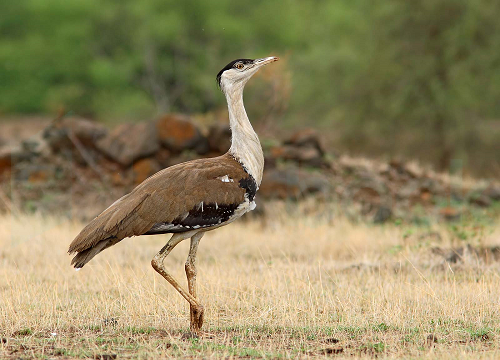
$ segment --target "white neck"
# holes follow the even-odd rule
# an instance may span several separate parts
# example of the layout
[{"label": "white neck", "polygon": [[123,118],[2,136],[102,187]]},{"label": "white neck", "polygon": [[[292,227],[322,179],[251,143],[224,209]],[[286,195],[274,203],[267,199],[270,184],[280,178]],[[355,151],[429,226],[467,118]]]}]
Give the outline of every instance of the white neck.
[{"label": "white neck", "polygon": [[257,184],[257,188],[261,184],[264,166],[264,157],[261,145],[259,139],[250,122],[246,113],[243,102],[243,93],[244,83],[234,84],[229,91],[224,91],[228,105],[230,126],[232,134],[231,145],[229,152],[232,155],[243,165],[248,173],[253,177]]}]

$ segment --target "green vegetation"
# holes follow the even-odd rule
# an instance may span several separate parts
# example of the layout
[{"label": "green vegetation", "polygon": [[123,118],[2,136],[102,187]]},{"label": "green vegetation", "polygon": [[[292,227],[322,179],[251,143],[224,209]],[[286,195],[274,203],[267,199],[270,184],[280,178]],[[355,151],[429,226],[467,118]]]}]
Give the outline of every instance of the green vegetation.
[{"label": "green vegetation", "polygon": [[257,82],[251,87],[247,105],[256,122],[271,118],[283,126],[311,126],[331,130],[331,139],[338,148],[373,154],[395,154],[416,156],[442,168],[468,169],[479,175],[498,175],[500,92],[500,2],[488,0],[466,1],[438,0],[374,2],[367,0],[331,2],[254,1],[250,3],[228,1],[123,0],[118,2],[100,1],[25,0],[21,1],[3,1],[0,18],[0,113],[12,114],[35,113],[53,114],[59,109],[108,121],[126,118],[133,120],[151,117],[160,112],[204,113],[225,106],[215,87],[215,75],[225,63],[237,57],[282,56],[283,62],[262,78],[272,83],[273,87]]},{"label": "green vegetation", "polygon": [[30,328],[26,328],[21,330],[20,330],[16,332],[16,335],[23,336],[28,336],[33,334],[32,330]]}]

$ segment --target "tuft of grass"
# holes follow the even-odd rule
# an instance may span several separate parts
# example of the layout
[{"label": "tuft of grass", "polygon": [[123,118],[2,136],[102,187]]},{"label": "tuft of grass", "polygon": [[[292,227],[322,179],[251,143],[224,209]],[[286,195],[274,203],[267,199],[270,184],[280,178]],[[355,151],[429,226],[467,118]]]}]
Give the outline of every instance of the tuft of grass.
[{"label": "tuft of grass", "polygon": [[156,331],[157,331],[157,329],[153,327],[139,327],[131,326],[133,327],[127,327],[125,331],[133,334],[150,334]]},{"label": "tuft of grass", "polygon": [[389,330],[389,326],[382,322],[378,324],[373,326],[373,330],[377,332],[387,332],[385,331]]},{"label": "tuft of grass", "polygon": [[19,330],[14,333],[15,336],[29,336],[33,334],[33,331],[29,328],[26,328]]}]

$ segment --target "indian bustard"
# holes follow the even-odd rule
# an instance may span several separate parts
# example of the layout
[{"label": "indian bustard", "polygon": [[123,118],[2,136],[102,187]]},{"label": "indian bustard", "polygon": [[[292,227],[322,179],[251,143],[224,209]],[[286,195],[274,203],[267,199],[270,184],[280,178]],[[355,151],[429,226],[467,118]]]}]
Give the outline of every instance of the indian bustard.
[{"label": "indian bustard", "polygon": [[[225,154],[215,158],[194,160],[173,166],[162,170],[148,178],[129,193],[116,201],[88,224],[70,244],[68,252],[76,254],[71,263],[77,269],[81,268],[97,254],[127,237],[145,235],[173,233],[172,237],[151,261],[153,268],[167,280],[190,304],[190,328],[193,335],[198,335],[202,326],[204,310],[196,295],[196,272],[195,259],[199,243],[205,232],[228,224],[255,208],[254,198],[261,183],[264,165],[264,157],[259,139],[252,127],[245,110],[243,102],[243,90],[246,83],[262,66],[278,60],[275,56],[259,59],[240,59],[232,61],[217,74],[217,82],[225,95],[228,105],[230,126],[232,134],[230,150]],[[164,268],[164,259],[178,243],[189,238],[191,239],[189,254],[185,265],[188,287],[188,292]]]}]

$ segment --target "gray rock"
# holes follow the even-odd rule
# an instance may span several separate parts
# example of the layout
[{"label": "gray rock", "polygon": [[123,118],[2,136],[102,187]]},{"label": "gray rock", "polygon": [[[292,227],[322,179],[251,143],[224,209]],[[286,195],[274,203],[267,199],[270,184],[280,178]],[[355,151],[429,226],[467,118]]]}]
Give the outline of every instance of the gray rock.
[{"label": "gray rock", "polygon": [[160,149],[155,123],[153,122],[143,122],[135,124],[122,124],[117,127],[105,137],[96,142],[96,146],[104,155],[124,166],[129,166],[136,160],[150,156],[156,153]]},{"label": "gray rock", "polygon": [[473,196],[469,199],[469,203],[470,203],[477,206],[485,208],[491,206],[492,201],[489,197],[484,194],[481,194],[477,196]]},{"label": "gray rock", "polygon": [[271,155],[275,158],[284,160],[293,161],[301,165],[320,168],[321,167],[328,167],[328,164],[323,157],[322,153],[318,149],[314,147],[297,147],[289,145],[282,146],[274,147],[271,150]]},{"label": "gray rock", "polygon": [[49,181],[54,181],[55,177],[56,169],[56,165],[52,164],[23,163],[16,166],[15,175],[15,179],[19,181],[27,181],[31,183],[45,183]]},{"label": "gray rock", "polygon": [[374,223],[379,224],[385,223],[385,222],[391,218],[392,214],[392,210],[389,208],[385,206],[380,206],[377,210],[374,216],[373,221]]},{"label": "gray rock", "polygon": [[33,152],[28,150],[21,145],[23,144],[16,144],[4,147],[0,149],[0,175],[6,171],[10,171],[19,163],[25,162],[29,162],[36,154]]},{"label": "gray rock", "polygon": [[482,192],[482,196],[483,195],[487,197],[494,201],[500,201],[500,186],[490,186]]},{"label": "gray rock", "polygon": [[53,123],[44,130],[43,137],[54,151],[57,152],[64,148],[68,148],[72,149],[74,146],[68,135],[70,133],[83,145],[87,147],[95,147],[96,142],[100,139],[104,138],[108,133],[107,128],[100,124],[84,118],[71,117],[69,118],[64,118],[59,121]]},{"label": "gray rock", "polygon": [[385,182],[377,175],[366,170],[359,170],[357,173],[357,178],[349,184],[348,191],[353,200],[363,203],[378,205],[382,203],[387,203],[389,195],[389,190]]},{"label": "gray rock", "polygon": [[321,142],[318,134],[314,129],[302,129],[294,133],[291,137],[284,141],[284,145],[291,145],[294,147],[306,147],[315,149],[320,155],[320,157],[324,156],[325,152],[324,148]]}]

